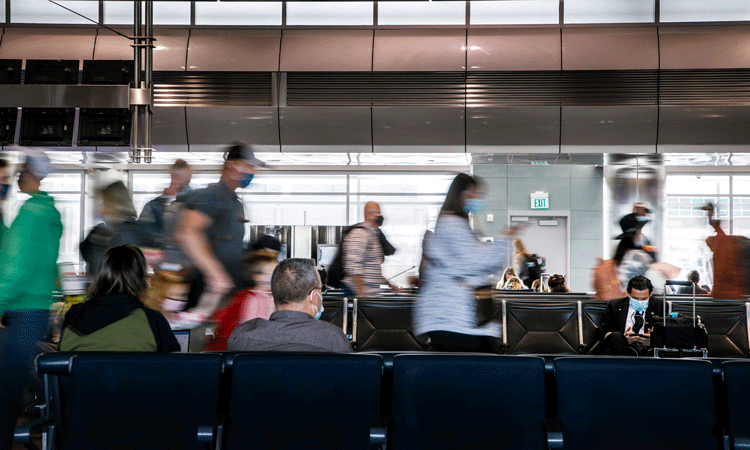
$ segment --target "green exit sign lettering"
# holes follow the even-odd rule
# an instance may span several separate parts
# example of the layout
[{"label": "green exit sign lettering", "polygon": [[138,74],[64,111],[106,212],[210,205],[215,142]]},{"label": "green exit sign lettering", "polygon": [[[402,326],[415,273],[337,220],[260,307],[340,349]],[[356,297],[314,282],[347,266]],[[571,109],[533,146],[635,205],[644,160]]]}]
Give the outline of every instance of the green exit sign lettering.
[{"label": "green exit sign lettering", "polygon": [[549,209],[549,196],[547,192],[537,191],[531,194],[531,210],[544,209]]}]

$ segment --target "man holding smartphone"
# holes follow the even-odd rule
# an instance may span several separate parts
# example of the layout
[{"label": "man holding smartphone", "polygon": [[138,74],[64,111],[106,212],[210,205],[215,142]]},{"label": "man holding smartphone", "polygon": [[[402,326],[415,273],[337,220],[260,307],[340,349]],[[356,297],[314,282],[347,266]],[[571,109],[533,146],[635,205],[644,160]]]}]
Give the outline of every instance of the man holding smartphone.
[{"label": "man holding smartphone", "polygon": [[602,321],[602,325],[597,332],[599,343],[592,351],[597,354],[629,356],[642,356],[650,353],[650,335],[654,314],[662,312],[662,301],[652,298],[653,288],[651,281],[647,278],[642,276],[636,276],[629,280],[627,287],[628,296],[623,298],[611,300],[607,304]]}]

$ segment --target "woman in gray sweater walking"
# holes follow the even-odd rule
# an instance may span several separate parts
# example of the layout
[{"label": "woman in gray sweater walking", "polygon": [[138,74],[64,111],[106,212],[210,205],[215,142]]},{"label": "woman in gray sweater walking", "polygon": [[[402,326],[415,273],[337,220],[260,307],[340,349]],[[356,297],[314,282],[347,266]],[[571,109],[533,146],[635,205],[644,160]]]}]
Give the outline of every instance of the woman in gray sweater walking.
[{"label": "woman in gray sweater walking", "polygon": [[[498,271],[500,267],[507,259],[510,246],[509,237],[496,239],[494,243],[481,242],[471,229],[469,222],[469,214],[479,214],[483,208],[483,187],[480,179],[463,173],[456,176],[450,187],[438,218],[434,233],[425,244],[430,266],[414,311],[415,334],[427,334],[431,338],[433,351],[463,351],[490,352],[494,350],[489,337],[501,337],[500,324],[492,321],[479,327],[474,289],[487,283],[487,276]],[[508,233],[512,235],[516,232],[512,228]]]}]

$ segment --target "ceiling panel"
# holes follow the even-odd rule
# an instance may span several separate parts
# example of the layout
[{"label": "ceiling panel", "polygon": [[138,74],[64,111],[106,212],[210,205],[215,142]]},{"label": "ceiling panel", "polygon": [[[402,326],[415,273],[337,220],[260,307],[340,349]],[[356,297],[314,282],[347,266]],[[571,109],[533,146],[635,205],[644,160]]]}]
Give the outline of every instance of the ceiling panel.
[{"label": "ceiling panel", "polygon": [[466,138],[467,152],[476,153],[558,153],[560,141],[560,108],[552,106],[546,107],[475,107],[467,108]]},{"label": "ceiling panel", "polygon": [[631,69],[646,70],[659,68],[659,55],[657,29],[653,27],[638,27],[624,28],[617,27],[613,28],[562,28],[562,70],[616,70]]},{"label": "ceiling panel", "polygon": [[750,152],[750,106],[661,106],[659,115],[658,153],[685,153],[698,152],[719,153]]},{"label": "ceiling panel", "polygon": [[658,113],[657,106],[575,106],[562,108],[561,147],[561,153],[655,153],[656,147]]},{"label": "ceiling panel", "polygon": [[345,153],[372,152],[371,111],[369,107],[284,107],[280,109],[279,125],[282,152],[341,152]]},{"label": "ceiling panel", "polygon": [[280,72],[298,72],[302,71],[311,72],[372,71],[373,35],[373,30],[285,30],[282,41],[280,63]]},{"label": "ceiling panel", "polygon": [[279,152],[278,108],[274,107],[192,107],[186,108],[187,133],[191,151],[218,151],[233,141],[242,141],[250,143],[257,147],[257,151],[270,152]]},{"label": "ceiling panel", "polygon": [[153,128],[152,132],[153,146],[155,150],[173,151],[182,150],[187,151],[187,137],[185,121],[185,107],[153,107]]},{"label": "ceiling panel", "polygon": [[374,107],[372,125],[374,152],[412,153],[417,152],[440,153],[444,152],[459,153],[465,151],[465,119],[464,108],[458,107]]},{"label": "ceiling panel", "polygon": [[742,27],[663,27],[659,29],[661,69],[705,69],[734,68],[750,68],[750,31],[746,25]]},{"label": "ceiling panel", "polygon": [[464,71],[466,64],[466,31],[462,29],[433,29],[429,30],[375,30],[373,56],[373,71]]},{"label": "ceiling panel", "polygon": [[[155,31],[155,38],[153,54],[153,70],[158,71],[181,71],[185,70],[186,59],[189,30],[183,29],[165,29],[161,28]],[[105,29],[99,31],[96,41],[94,59],[101,60],[120,59],[131,60],[135,57],[130,41]],[[133,33],[133,29],[121,28],[119,31],[129,36]]]},{"label": "ceiling panel", "polygon": [[556,29],[469,29],[467,39],[468,57],[468,71],[552,70],[561,70],[561,44],[560,31]]},{"label": "ceiling panel", "polygon": [[0,47],[0,59],[24,59],[24,65],[26,59],[76,60],[80,61],[90,59],[94,56],[94,43],[97,31],[92,29],[58,28],[5,28]]},{"label": "ceiling panel", "polygon": [[187,71],[248,71],[277,72],[279,65],[279,52],[281,36],[281,30],[191,30],[187,55]]}]

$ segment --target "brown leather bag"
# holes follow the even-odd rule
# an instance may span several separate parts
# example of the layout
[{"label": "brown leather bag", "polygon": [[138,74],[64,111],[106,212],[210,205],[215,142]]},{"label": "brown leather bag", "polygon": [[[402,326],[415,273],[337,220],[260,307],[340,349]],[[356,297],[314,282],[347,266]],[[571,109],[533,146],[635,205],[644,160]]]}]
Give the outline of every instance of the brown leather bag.
[{"label": "brown leather bag", "polygon": [[607,260],[600,260],[599,264],[593,268],[593,286],[598,300],[607,301],[624,297],[628,295],[621,287],[616,271],[616,266],[614,260],[609,259]]}]

